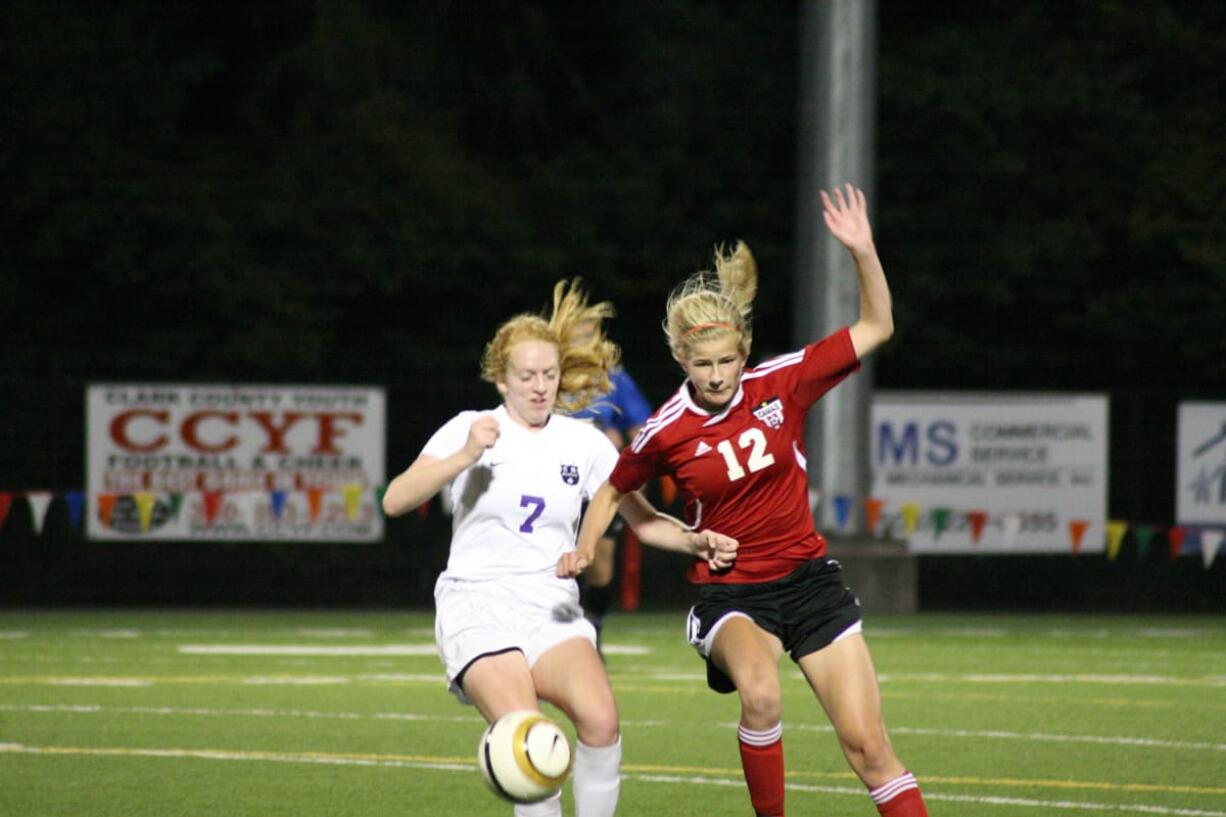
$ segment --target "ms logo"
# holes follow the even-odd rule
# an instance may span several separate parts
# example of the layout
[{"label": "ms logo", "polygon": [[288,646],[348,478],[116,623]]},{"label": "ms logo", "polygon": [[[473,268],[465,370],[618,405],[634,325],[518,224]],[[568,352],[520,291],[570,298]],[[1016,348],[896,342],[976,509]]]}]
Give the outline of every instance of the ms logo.
[{"label": "ms logo", "polygon": [[560,475],[565,484],[570,485],[577,485],[579,478],[579,468],[575,465],[562,464],[560,467]]}]

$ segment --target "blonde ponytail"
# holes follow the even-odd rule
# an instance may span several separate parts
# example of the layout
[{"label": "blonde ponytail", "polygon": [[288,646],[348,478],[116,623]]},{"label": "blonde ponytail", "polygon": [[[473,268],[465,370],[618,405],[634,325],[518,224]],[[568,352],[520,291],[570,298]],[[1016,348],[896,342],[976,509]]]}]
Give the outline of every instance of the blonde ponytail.
[{"label": "blonde ponytail", "polygon": [[752,338],[752,304],[757,292],[757,270],[756,263],[747,245],[739,240],[730,253],[720,247],[716,248],[714,259],[715,272],[704,271],[694,274],[673,290],[667,301],[664,328],[673,357],[680,362],[685,362],[694,343],[708,341],[725,334],[735,334],[741,355],[747,355]]},{"label": "blonde ponytail", "polygon": [[[517,342],[535,340],[553,344],[558,348],[560,374],[557,409],[563,413],[572,413],[580,410],[613,388],[608,373],[620,361],[620,349],[604,336],[601,322],[614,315],[613,306],[608,301],[590,305],[579,278],[559,281],[554,287],[552,310],[548,318],[542,314],[520,314],[502,324],[486,347],[481,362],[482,379],[495,384],[505,376],[511,349]],[[580,330],[589,321],[594,327],[590,333]]]}]

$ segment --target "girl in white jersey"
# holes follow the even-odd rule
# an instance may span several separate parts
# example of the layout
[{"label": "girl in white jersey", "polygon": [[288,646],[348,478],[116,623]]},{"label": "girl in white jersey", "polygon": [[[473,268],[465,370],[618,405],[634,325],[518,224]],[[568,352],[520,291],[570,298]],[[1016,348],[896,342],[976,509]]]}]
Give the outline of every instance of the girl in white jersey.
[{"label": "girl in white jersey", "polygon": [[[436,638],[451,690],[491,722],[510,710],[538,709],[538,699],[553,703],[573,721],[578,736],[572,782],[577,817],[608,817],[615,812],[620,784],[621,747],[618,715],[608,678],[595,646],[595,630],[582,614],[576,582],[558,567],[573,549],[582,505],[610,475],[618,453],[606,436],[589,423],[554,413],[560,400],[565,411],[577,410],[610,388],[608,373],[619,353],[599,329],[584,338],[577,328],[584,322],[598,323],[613,313],[609,303],[590,305],[576,283],[558,282],[551,316],[521,314],[504,323],[484,350],[483,378],[493,383],[505,402],[492,411],[463,411],[434,433],[412,465],[389,484],[382,503],[388,515],[399,515],[419,506],[449,483],[454,503],[453,532],[448,564],[436,585]],[[667,516],[660,515],[637,493],[626,494],[618,509],[645,543],[705,558],[714,570],[730,565],[735,557],[736,541],[707,531],[693,532]],[[561,817],[561,799],[557,796],[538,804],[514,806],[516,817]]]},{"label": "girl in white jersey", "polygon": [[756,265],[744,244],[716,259],[716,276],[700,274],[686,281],[669,297],[665,327],[672,353],[688,377],[675,397],[660,408],[621,455],[608,483],[599,489],[585,516],[576,552],[563,557],[571,574],[585,569],[620,496],[660,473],[674,477],[685,497],[687,518],[733,535],[740,541],[736,563],[727,570],[696,562],[689,574],[700,590],[688,620],[690,641],[707,661],[708,683],[716,692],[738,692],[742,709],[737,739],[751,802],[758,817],[782,817],[785,797],[781,692],[778,665],[784,651],[796,662],[831,721],[845,756],[883,817],[927,817],[919,785],[894,752],[884,726],[876,675],[861,628],[858,600],[845,585],[839,564],[825,555],[825,541],[815,529],[808,502],[803,441],[804,417],[815,402],[859,366],[859,361],[889,338],[893,328],[890,292],[873,242],[864,194],[850,186],[822,196],[825,222],[833,235],[850,251],[859,276],[860,320],[796,351],[747,370],[752,303],[757,285]]}]

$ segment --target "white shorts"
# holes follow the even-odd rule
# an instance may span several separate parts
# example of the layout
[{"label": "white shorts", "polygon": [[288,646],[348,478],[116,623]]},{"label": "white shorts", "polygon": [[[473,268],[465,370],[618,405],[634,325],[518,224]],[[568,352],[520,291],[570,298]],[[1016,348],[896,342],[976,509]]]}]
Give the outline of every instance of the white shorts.
[{"label": "white shorts", "polygon": [[560,579],[549,573],[475,581],[440,576],[435,587],[435,636],[450,691],[463,703],[468,702],[457,680],[474,661],[484,656],[517,649],[523,653],[530,669],[550,648],[573,638],[584,638],[596,646],[595,627],[583,616],[577,583],[572,579]]}]

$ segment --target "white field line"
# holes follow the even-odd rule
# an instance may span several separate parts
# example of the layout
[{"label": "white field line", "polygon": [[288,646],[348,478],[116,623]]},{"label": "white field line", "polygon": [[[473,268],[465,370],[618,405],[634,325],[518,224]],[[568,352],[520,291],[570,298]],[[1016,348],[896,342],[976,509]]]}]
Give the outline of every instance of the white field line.
[{"label": "white field line", "polygon": [[437,649],[434,644],[402,644],[359,646],[287,645],[193,645],[179,645],[177,651],[181,654],[194,655],[294,656],[437,656]]},{"label": "white field line", "polygon": [[[481,723],[481,718],[474,716],[439,716],[408,713],[366,713],[250,708],[228,709],[136,706],[118,707],[91,704],[77,705],[0,705],[0,712],[56,714],[127,714],[169,716],[226,717],[255,717],[300,719],[371,720],[417,722],[460,722]],[[1166,740],[1125,736],[1076,735],[998,730],[965,730],[891,726],[890,734],[967,739],[983,739],[1104,745],[1132,748],[1226,752],[1226,743]],[[678,724],[665,720],[624,720],[621,726],[635,728],[673,728]],[[833,728],[827,724],[788,723],[785,730],[795,731],[833,733]],[[720,723],[718,727],[731,731],[736,729],[736,723]]]},{"label": "white field line", "polygon": [[1111,674],[1014,674],[992,673],[886,673],[879,676],[881,683],[904,682],[967,683],[978,684],[1087,684],[1110,685],[1157,685],[1226,687],[1226,680],[1220,676],[1187,677],[1151,675]]},{"label": "white field line", "polygon": [[[1084,685],[1193,686],[1226,687],[1226,675],[1208,675],[1199,677],[1117,674],[1056,674],[952,673],[882,673],[877,677],[881,684],[910,683],[1023,684]],[[645,680],[669,682],[705,682],[705,673],[683,671],[645,672]],[[803,679],[803,675],[798,671],[784,671],[795,679]]]},{"label": "white field line", "polygon": [[[0,743],[0,754],[115,756],[255,762],[298,763],[323,765],[407,768],[475,773],[475,762],[451,758],[433,758],[421,756],[339,755],[320,753],[303,754],[212,750],[52,747],[33,747],[15,743]],[[1104,803],[1100,802],[974,795],[960,795],[929,791],[924,794],[926,800],[934,802],[954,802],[1042,809],[1042,814],[1051,814],[1053,810],[1065,810],[1156,815],[1164,817],[1226,817],[1226,812],[1212,810],[1175,808],[1153,805]],[[698,774],[687,776],[629,771],[623,774],[623,780],[652,783],[715,786],[737,788],[744,786],[743,779]],[[787,789],[797,792],[827,794],[866,798],[864,788],[788,783]]]},{"label": "white field line", "polygon": [[[138,686],[162,684],[210,684],[313,685],[361,683],[442,684],[442,673],[365,673],[353,675],[297,675],[290,673],[266,673],[261,675],[219,674],[182,676],[175,675],[130,677],[116,676],[100,676],[0,675],[0,685],[15,685]],[[1187,677],[1142,675],[931,673],[883,673],[878,680],[892,692],[907,683],[924,683],[988,685],[1030,684],[1108,686],[1163,686],[1226,689],[1226,675]],[[636,679],[651,682],[688,684],[705,682],[705,676],[699,673],[649,672],[624,674],[614,673],[615,688],[632,689]],[[402,646],[385,648],[373,653],[369,648],[309,648],[319,653],[304,653],[300,647],[286,647],[282,656],[307,654],[392,657],[425,654]],[[798,671],[787,673],[792,679],[804,679]]]}]

